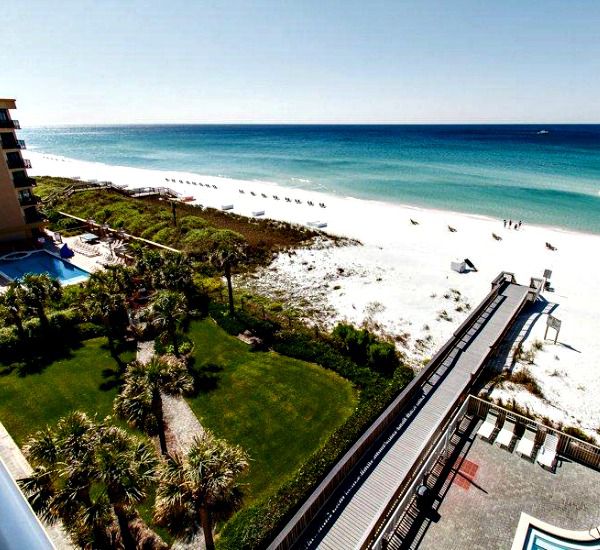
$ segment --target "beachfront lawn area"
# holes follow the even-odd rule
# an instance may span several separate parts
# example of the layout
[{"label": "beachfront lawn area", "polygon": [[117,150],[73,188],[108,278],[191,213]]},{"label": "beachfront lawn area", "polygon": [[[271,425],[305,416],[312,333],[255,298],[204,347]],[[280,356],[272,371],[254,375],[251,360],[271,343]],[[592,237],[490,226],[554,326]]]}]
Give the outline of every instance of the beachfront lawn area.
[{"label": "beachfront lawn area", "polygon": [[201,381],[198,395],[187,400],[203,425],[231,443],[240,445],[251,455],[250,471],[244,481],[247,502],[269,494],[278,488],[353,411],[358,398],[351,384],[335,373],[313,364],[282,356],[273,352],[251,352],[248,345],[229,335],[210,319],[192,322],[188,335],[195,343],[195,371]]},{"label": "beachfront lawn area", "polygon": [[[112,404],[118,390],[115,377],[118,371],[118,363],[110,354],[106,339],[102,337],[84,341],[80,347],[71,351],[68,357],[56,360],[36,373],[23,374],[18,368],[11,368],[0,363],[0,420],[20,447],[30,434],[48,424],[53,424],[61,417],[76,409],[95,414],[100,418],[112,413]],[[125,363],[135,359],[135,348],[121,353],[119,358]]]}]

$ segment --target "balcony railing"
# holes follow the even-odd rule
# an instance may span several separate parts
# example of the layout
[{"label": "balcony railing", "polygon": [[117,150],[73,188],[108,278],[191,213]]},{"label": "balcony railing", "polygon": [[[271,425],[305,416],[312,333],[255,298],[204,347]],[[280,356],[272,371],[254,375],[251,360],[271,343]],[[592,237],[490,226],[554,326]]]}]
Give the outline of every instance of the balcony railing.
[{"label": "balcony railing", "polygon": [[4,128],[19,129],[21,128],[18,120],[14,120],[4,119],[0,121],[0,128]]},{"label": "balcony railing", "polygon": [[21,150],[26,149],[26,144],[24,140],[19,139],[15,139],[11,133],[7,135],[11,137],[3,137],[0,143],[0,147],[6,150],[17,149]]},{"label": "balcony railing", "polygon": [[39,198],[33,195],[28,195],[30,196],[23,196],[19,197],[19,204],[24,207],[32,206],[38,203],[39,202]]},{"label": "balcony railing", "polygon": [[18,158],[14,157],[10,157],[7,161],[8,167],[10,169],[28,169],[32,168],[30,160],[26,159]]},{"label": "balcony railing", "polygon": [[24,211],[25,224],[33,224],[40,223],[45,221],[45,216],[39,212],[36,208],[29,208]]},{"label": "balcony railing", "polygon": [[14,187],[18,189],[36,186],[36,179],[26,176],[21,176],[17,177],[13,176]]}]

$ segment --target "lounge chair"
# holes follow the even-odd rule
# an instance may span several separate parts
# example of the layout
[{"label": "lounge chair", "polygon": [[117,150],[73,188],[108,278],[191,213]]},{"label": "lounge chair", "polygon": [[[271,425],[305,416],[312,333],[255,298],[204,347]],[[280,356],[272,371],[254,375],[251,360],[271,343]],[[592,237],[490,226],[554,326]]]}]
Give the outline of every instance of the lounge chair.
[{"label": "lounge chair", "polygon": [[515,450],[517,454],[527,458],[531,459],[533,455],[535,444],[536,435],[536,431],[530,428],[526,428],[524,433],[520,440],[519,440]]},{"label": "lounge chair", "polygon": [[541,466],[554,471],[557,456],[558,438],[554,433],[547,433],[537,458],[537,461]]},{"label": "lounge chair", "polygon": [[504,447],[509,448],[515,434],[515,422],[511,420],[507,420],[504,424],[496,439],[496,443],[500,446]]},{"label": "lounge chair", "polygon": [[479,428],[477,433],[482,439],[490,440],[491,437],[495,429],[498,418],[497,413],[491,409],[488,413],[484,421]]}]

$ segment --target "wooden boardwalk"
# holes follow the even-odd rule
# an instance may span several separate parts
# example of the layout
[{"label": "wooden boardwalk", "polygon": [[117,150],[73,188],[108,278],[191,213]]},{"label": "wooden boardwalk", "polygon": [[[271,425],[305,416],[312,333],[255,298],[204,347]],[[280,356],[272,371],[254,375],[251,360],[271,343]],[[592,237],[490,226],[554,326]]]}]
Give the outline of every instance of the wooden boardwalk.
[{"label": "wooden boardwalk", "polygon": [[490,353],[490,349],[496,345],[525,303],[529,291],[528,287],[510,283],[502,290],[474,321],[433,374],[423,385],[422,390],[412,403],[368,450],[324,505],[292,548],[340,550],[358,548],[364,536],[383,513],[398,487],[417,462],[422,452],[440,424],[456,403]]}]

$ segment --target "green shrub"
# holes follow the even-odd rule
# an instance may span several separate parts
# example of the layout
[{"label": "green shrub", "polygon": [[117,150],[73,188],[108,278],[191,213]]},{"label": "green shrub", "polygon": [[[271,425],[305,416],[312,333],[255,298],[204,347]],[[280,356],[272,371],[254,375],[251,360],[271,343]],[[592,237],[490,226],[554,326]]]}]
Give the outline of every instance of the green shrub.
[{"label": "green shrub", "polygon": [[179,220],[178,225],[182,232],[187,232],[196,229],[202,229],[207,228],[209,224],[202,218],[195,216],[185,216]]},{"label": "green shrub", "polygon": [[14,327],[2,327],[0,330],[0,360],[3,362],[11,362],[17,359],[20,349],[20,342]]},{"label": "green shrub", "polygon": [[147,239],[151,240],[154,235],[162,229],[169,227],[169,223],[165,221],[161,221],[163,222],[156,223],[152,225],[146,229],[141,233],[141,237]]},{"label": "green shrub", "polygon": [[167,245],[175,243],[177,240],[179,235],[179,231],[173,227],[165,227],[157,232],[152,236],[151,240]]},{"label": "green shrub", "polygon": [[84,340],[101,336],[105,336],[105,328],[101,325],[91,322],[83,322],[78,324],[76,328],[79,339]]},{"label": "green shrub", "polygon": [[393,344],[386,342],[372,342],[368,348],[368,363],[369,367],[385,376],[391,376],[399,365],[399,361],[395,347]]},{"label": "green shrub", "polygon": [[341,351],[360,366],[365,366],[385,376],[391,376],[400,364],[395,347],[392,343],[380,341],[376,336],[366,329],[356,329],[351,325],[344,323],[338,323],[332,332],[333,340]]}]

